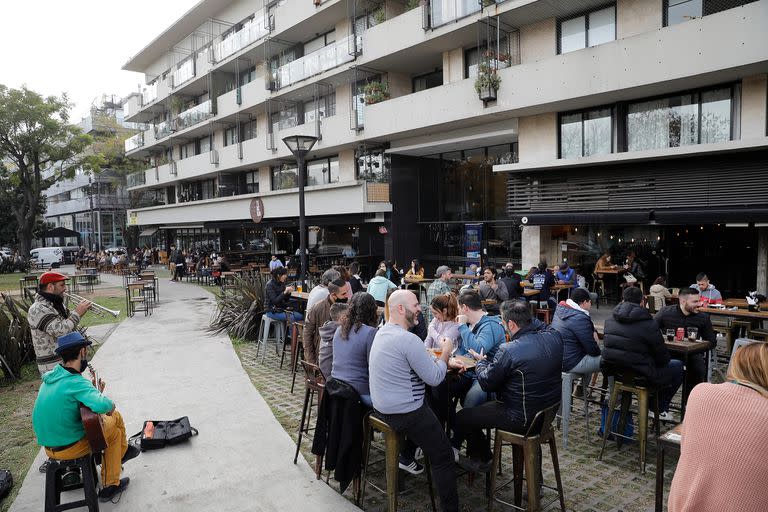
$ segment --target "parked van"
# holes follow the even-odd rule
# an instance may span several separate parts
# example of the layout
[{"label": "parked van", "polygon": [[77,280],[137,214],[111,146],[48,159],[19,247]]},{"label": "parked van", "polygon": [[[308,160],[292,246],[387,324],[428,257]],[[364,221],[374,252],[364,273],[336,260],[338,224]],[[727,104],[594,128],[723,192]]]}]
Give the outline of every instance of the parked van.
[{"label": "parked van", "polygon": [[34,263],[35,263],[39,266],[50,266],[53,268],[58,268],[61,264],[63,260],[63,249],[60,247],[40,247],[42,248],[31,249],[30,255]]}]

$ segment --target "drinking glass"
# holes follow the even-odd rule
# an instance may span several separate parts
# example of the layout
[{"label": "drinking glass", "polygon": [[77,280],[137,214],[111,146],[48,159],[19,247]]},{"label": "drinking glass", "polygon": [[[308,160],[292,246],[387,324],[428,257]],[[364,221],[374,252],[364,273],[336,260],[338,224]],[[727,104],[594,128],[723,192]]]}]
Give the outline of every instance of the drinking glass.
[{"label": "drinking glass", "polygon": [[453,348],[451,352],[451,357],[453,357],[458,350],[460,346],[460,340],[458,339],[454,339],[453,342]]},{"label": "drinking glass", "polygon": [[673,341],[675,337],[675,329],[666,329],[665,333],[666,335],[667,341]]},{"label": "drinking glass", "polygon": [[687,330],[687,337],[689,341],[694,341],[697,339],[698,335],[698,328],[694,327],[688,327]]}]

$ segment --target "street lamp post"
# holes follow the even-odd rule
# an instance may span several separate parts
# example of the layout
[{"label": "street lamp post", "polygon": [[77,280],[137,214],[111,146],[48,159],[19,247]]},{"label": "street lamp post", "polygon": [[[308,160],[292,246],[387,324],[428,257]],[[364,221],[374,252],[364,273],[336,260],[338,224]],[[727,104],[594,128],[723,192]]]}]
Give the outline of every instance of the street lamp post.
[{"label": "street lamp post", "polygon": [[298,173],[299,202],[300,260],[301,272],[300,270],[299,280],[302,284],[304,290],[306,290],[306,273],[308,268],[307,253],[307,239],[305,213],[305,203],[304,190],[306,173],[305,162],[306,156],[317,141],[317,137],[311,136],[296,135],[283,138],[283,141],[293,154],[297,161]]}]

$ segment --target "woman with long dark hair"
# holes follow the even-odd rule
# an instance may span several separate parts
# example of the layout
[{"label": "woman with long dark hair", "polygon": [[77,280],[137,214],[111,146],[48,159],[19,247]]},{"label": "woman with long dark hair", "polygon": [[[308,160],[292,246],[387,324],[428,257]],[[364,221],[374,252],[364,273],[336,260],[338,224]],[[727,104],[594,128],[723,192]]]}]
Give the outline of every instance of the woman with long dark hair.
[{"label": "woman with long dark hair", "polygon": [[347,314],[333,338],[333,360],[331,377],[345,382],[354,388],[359,394],[362,402],[369,407],[372,407],[369,386],[368,359],[375,334],[378,321],[376,300],[367,292],[358,292],[352,296]]}]

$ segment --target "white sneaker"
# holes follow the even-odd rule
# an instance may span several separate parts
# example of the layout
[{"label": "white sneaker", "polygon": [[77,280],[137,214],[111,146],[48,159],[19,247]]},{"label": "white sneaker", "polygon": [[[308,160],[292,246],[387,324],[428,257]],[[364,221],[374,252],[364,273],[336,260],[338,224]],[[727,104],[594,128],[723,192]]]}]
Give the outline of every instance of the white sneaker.
[{"label": "white sneaker", "polygon": [[[672,413],[668,411],[666,411],[659,414],[659,420],[662,421],[673,422],[675,421],[674,417]],[[653,411],[649,411],[648,415],[651,419],[655,419],[655,414]]]},{"label": "white sneaker", "polygon": [[454,457],[454,462],[457,463],[458,463],[459,459],[459,454],[460,452],[458,448],[452,447],[452,449]]},{"label": "white sneaker", "polygon": [[424,472],[424,467],[416,461],[414,460],[408,464],[405,464],[399,461],[399,468],[410,473],[414,475],[418,475]]}]

